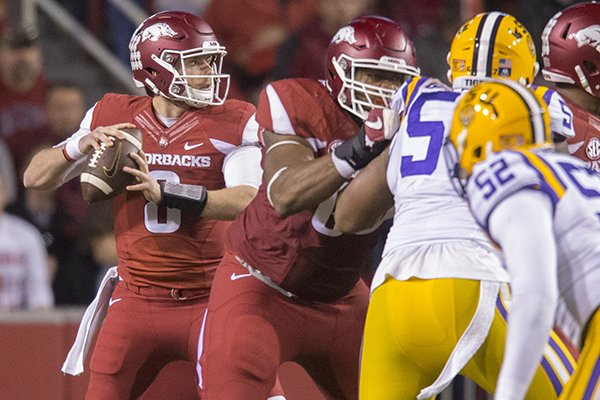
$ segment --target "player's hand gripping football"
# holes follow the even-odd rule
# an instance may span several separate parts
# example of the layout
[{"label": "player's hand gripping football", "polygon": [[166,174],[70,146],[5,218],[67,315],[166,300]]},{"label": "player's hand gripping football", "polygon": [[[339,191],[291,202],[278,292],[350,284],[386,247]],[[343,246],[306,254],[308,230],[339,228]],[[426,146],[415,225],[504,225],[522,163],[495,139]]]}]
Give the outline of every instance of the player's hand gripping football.
[{"label": "player's hand gripping football", "polygon": [[398,113],[392,110],[387,109],[371,109],[366,120],[356,135],[339,146],[334,151],[333,158],[334,164],[342,176],[348,178],[357,170],[364,168],[367,164],[384,150],[399,128],[400,120]]},{"label": "player's hand gripping football", "polygon": [[124,166],[123,171],[132,175],[136,178],[139,183],[127,186],[125,190],[132,191],[142,191],[145,199],[156,204],[160,203],[161,199],[161,192],[159,183],[150,173],[144,152],[140,149],[139,153],[130,152],[129,156],[135,160],[138,165],[139,169],[136,169]]},{"label": "player's hand gripping football", "polygon": [[67,141],[64,151],[66,157],[71,160],[76,160],[81,158],[91,151],[98,150],[103,142],[108,146],[112,146],[114,141],[109,138],[112,136],[122,139],[124,138],[123,134],[118,130],[126,128],[135,128],[135,125],[128,123],[120,123],[114,125],[103,127],[98,127],[86,135],[81,137],[71,138]]}]

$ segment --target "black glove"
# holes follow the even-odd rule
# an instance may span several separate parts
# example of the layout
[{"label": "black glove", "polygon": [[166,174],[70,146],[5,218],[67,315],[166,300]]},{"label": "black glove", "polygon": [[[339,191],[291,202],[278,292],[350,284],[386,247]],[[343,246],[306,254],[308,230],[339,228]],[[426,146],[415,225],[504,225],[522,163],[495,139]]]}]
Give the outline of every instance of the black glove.
[{"label": "black glove", "polygon": [[355,136],[338,146],[333,152],[332,157],[335,166],[339,173],[346,178],[350,177],[358,170],[363,168],[384,150],[399,128],[400,122],[399,114],[392,110],[388,109],[372,109],[369,113],[366,121]]}]

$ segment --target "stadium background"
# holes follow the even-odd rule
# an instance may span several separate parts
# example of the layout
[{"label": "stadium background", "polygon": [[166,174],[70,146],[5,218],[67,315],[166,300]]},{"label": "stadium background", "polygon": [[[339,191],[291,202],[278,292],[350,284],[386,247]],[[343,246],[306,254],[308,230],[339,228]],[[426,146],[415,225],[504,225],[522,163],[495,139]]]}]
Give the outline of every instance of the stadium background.
[{"label": "stadium background", "polygon": [[[387,16],[400,22],[415,43],[423,74],[437,77],[446,82],[446,55],[453,34],[463,22],[482,11],[497,10],[511,12],[532,32],[539,55],[541,32],[547,20],[558,10],[575,2],[562,0],[422,0],[418,2],[401,0],[82,0],[0,0],[0,30],[25,29],[41,48],[44,62],[43,73],[48,82],[68,82],[82,90],[88,108],[106,92],[137,93],[130,78],[127,43],[135,26],[150,13],[165,9],[181,9],[205,15],[228,50],[226,69],[233,74],[233,84],[229,96],[254,101],[259,90],[269,80],[294,76],[319,77],[327,40],[340,25],[352,17],[351,13],[369,13]],[[75,378],[61,376],[60,366],[74,338],[79,320],[83,312],[83,305],[63,305],[45,311],[0,311],[0,386],[4,389],[0,398],[12,400],[50,399],[65,400],[83,399],[87,374]],[[281,378],[290,400],[318,400],[322,398],[304,373],[295,365],[288,363],[282,367]],[[180,371],[175,366],[163,372],[145,399],[186,399],[185,395],[177,393]],[[489,398],[471,383],[458,380],[439,397],[443,400],[481,400]],[[84,213],[98,219],[103,211]]]}]

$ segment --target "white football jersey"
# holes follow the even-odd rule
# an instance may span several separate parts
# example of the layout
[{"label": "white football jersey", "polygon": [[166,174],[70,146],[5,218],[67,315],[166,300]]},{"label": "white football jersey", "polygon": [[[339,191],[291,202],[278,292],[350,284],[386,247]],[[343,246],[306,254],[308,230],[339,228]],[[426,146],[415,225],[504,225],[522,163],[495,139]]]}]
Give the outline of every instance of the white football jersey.
[{"label": "white football jersey", "polygon": [[[387,171],[387,180],[389,188],[394,197],[395,207],[394,223],[388,235],[384,251],[384,258],[407,246],[414,246],[458,240],[473,240],[491,247],[484,233],[476,223],[468,209],[468,203],[458,195],[449,178],[448,169],[443,150],[443,145],[449,132],[455,106],[460,94],[451,90],[436,79],[422,77],[413,79],[396,93],[392,101],[392,108],[402,114],[401,126],[391,145]],[[470,266],[452,262],[453,266],[443,266],[444,270],[441,276],[435,271],[436,277],[459,277],[469,276]],[[431,276],[432,271],[421,271],[413,274],[420,277]],[[483,279],[490,278],[489,274],[480,275],[475,273],[472,279]],[[452,268],[467,270],[459,273],[453,273]],[[496,269],[501,269],[499,262]]]},{"label": "white football jersey", "polygon": [[[547,195],[552,202],[554,215],[554,235],[557,247],[559,290],[570,311],[583,327],[600,300],[600,175],[591,170],[581,161],[571,156],[557,153],[551,150],[536,150],[534,151],[503,151],[492,155],[486,160],[475,165],[466,190],[472,212],[480,226],[487,230],[489,218],[495,207],[505,199],[517,192],[524,190],[538,190]],[[543,249],[532,249],[532,251],[543,251]]]}]

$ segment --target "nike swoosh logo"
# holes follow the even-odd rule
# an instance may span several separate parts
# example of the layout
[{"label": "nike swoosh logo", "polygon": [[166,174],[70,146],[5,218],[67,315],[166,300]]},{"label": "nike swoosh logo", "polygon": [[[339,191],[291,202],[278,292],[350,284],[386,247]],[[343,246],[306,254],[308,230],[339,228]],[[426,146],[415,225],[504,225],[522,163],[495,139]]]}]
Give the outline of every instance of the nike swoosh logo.
[{"label": "nike swoosh logo", "polygon": [[239,279],[249,277],[253,275],[249,273],[247,274],[243,274],[239,275],[235,273],[232,273],[230,279],[233,281]]},{"label": "nike swoosh logo", "polygon": [[120,159],[122,150],[122,142],[121,144],[120,142],[116,144],[117,148],[116,152],[112,161],[111,167],[107,169],[104,165],[103,168],[105,175],[109,178],[113,178],[117,171],[116,165],[117,167],[117,161]]},{"label": "nike swoosh logo", "polygon": [[568,144],[568,150],[571,155],[581,148],[584,144],[583,140],[582,142],[580,142],[572,144]]},{"label": "nike swoosh logo", "polygon": [[204,143],[194,144],[196,145],[190,145],[187,141],[184,145],[184,150],[188,151],[199,147],[202,146],[203,146]]},{"label": "nike swoosh logo", "polygon": [[109,300],[109,304],[107,305],[111,306],[116,303],[122,300],[122,298],[118,298],[113,300],[112,298],[110,299]]},{"label": "nike swoosh logo", "polygon": [[381,120],[378,116],[376,121],[367,121],[366,120],[365,125],[371,129],[376,130],[380,130],[383,126],[382,120]]}]

